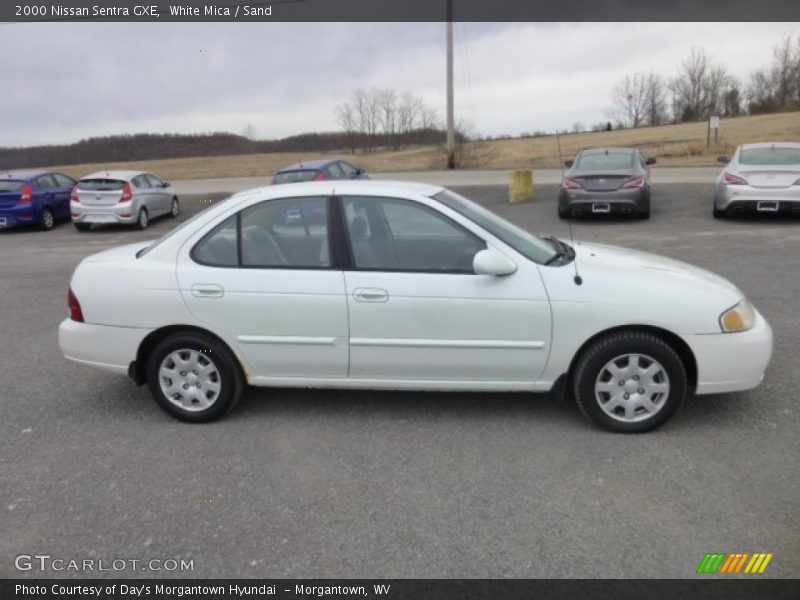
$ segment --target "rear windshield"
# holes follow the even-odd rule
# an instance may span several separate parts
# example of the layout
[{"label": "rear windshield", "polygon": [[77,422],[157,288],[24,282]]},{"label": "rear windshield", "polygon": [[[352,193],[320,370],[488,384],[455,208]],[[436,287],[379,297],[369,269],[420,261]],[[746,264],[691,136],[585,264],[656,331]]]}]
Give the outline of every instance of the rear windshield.
[{"label": "rear windshield", "polygon": [[784,147],[770,147],[766,148],[762,148],[744,149],[740,152],[739,163],[746,165],[793,165],[800,164],[800,148]]},{"label": "rear windshield", "polygon": [[317,170],[294,170],[290,171],[279,172],[275,177],[274,181],[276,184],[301,182],[313,180],[317,175]]},{"label": "rear windshield", "polygon": [[12,180],[0,180],[0,193],[5,192],[16,192],[21,190],[25,183],[24,181]]},{"label": "rear windshield", "polygon": [[631,168],[632,164],[632,153],[618,153],[598,154],[585,154],[581,156],[576,167],[582,170],[622,170]]},{"label": "rear windshield", "polygon": [[110,179],[83,179],[78,182],[77,186],[79,190],[100,191],[113,191],[122,190],[127,182],[122,180]]}]

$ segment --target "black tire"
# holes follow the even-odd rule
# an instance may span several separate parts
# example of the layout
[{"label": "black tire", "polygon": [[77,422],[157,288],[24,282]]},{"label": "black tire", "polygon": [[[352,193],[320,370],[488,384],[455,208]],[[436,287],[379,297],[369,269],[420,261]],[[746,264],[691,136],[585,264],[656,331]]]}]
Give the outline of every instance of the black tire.
[{"label": "black tire", "polygon": [[171,201],[171,209],[169,215],[172,218],[176,218],[180,213],[180,205],[179,200],[177,196],[174,196]]},{"label": "black tire", "polygon": [[148,212],[145,208],[141,208],[138,213],[136,223],[136,228],[140,230],[145,230],[149,225],[149,216]]},{"label": "black tire", "polygon": [[[244,382],[240,367],[236,358],[226,346],[211,336],[196,332],[187,332],[172,335],[161,341],[153,350],[147,359],[145,369],[147,384],[158,405],[167,413],[180,420],[196,423],[208,422],[218,419],[234,406],[243,393]],[[189,409],[178,406],[184,388],[194,393],[194,388],[187,388],[172,379],[165,379],[164,384],[176,384],[176,393],[179,397],[171,400],[162,389],[160,370],[163,363],[175,352],[189,359],[192,351],[203,360],[213,365],[217,376],[213,383],[219,383],[219,392],[209,407]],[[188,395],[184,397],[190,405],[198,403]],[[188,372],[176,370],[176,375]],[[208,365],[201,363],[200,367]]]},{"label": "black tire", "polygon": [[[597,425],[610,431],[626,433],[640,433],[653,430],[667,422],[677,410],[685,397],[687,389],[687,376],[684,364],[674,349],[657,335],[641,331],[628,331],[606,335],[593,343],[580,355],[575,368],[573,380],[573,390],[575,398],[583,414]],[[611,417],[601,405],[601,399],[606,393],[595,389],[601,374],[607,373],[606,366],[617,357],[622,358],[621,364],[625,364],[624,356],[630,354],[640,355],[639,364],[652,365],[652,361],[658,362],[660,381],[653,381],[655,385],[663,385],[666,379],[667,391],[664,397],[650,396],[650,402],[655,397],[659,407],[647,418],[644,406],[636,407],[632,416],[640,420],[624,420],[624,414]],[[626,385],[638,386],[642,384],[640,380],[627,379],[625,383],[620,383],[621,392],[626,392]],[[637,404],[637,391],[630,389],[631,407]],[[607,392],[606,405],[611,399],[611,393]],[[617,385],[613,380],[602,383]],[[623,414],[625,407],[617,406]]]},{"label": "black tire", "polygon": [[55,225],[55,217],[51,209],[47,208],[43,208],[40,218],[39,224],[39,228],[44,231],[49,231],[53,229]]},{"label": "black tire", "polygon": [[714,204],[712,212],[714,218],[717,219],[721,219],[727,217],[727,211],[724,209],[720,210]]},{"label": "black tire", "polygon": [[79,223],[75,222],[77,223],[73,223],[76,229],[80,232],[87,232],[91,229],[91,224],[87,223]]},{"label": "black tire", "polygon": [[642,220],[646,220],[650,218],[650,196],[651,196],[649,188],[644,192],[644,196],[642,200],[641,206],[638,211],[636,216]]},{"label": "black tire", "polygon": [[560,206],[559,205],[558,211],[558,215],[560,219],[566,219],[570,218],[570,213],[569,209],[565,209]]}]

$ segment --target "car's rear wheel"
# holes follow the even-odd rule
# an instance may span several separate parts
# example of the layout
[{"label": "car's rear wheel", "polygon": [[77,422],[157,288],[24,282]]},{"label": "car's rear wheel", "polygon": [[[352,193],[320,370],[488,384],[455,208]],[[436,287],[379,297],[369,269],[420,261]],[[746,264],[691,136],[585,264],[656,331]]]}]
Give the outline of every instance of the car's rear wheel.
[{"label": "car's rear wheel", "polygon": [[558,215],[560,219],[567,219],[570,217],[570,213],[569,208],[563,208],[559,205],[558,211]]},{"label": "car's rear wheel", "polygon": [[149,222],[149,216],[147,211],[145,208],[141,208],[137,216],[136,227],[140,230],[144,230],[148,228]]},{"label": "car's rear wheel", "polygon": [[191,422],[207,422],[219,418],[234,405],[241,395],[244,387],[242,375],[235,357],[226,346],[212,337],[198,333],[180,333],[168,337],[158,344],[147,359],[146,374],[148,386],[154,398],[161,408],[178,419]]},{"label": "car's rear wheel", "polygon": [[606,429],[617,432],[635,433],[649,431],[662,425],[671,418],[680,405],[686,393],[687,379],[685,366],[673,348],[658,336],[642,331],[629,331],[607,335],[594,342],[582,353],[575,368],[573,381],[575,397],[583,413],[596,424]]},{"label": "car's rear wheel", "polygon": [[48,208],[43,208],[40,219],[40,228],[45,231],[53,230],[55,223],[55,218],[52,210]]},{"label": "car's rear wheel", "polygon": [[174,218],[180,215],[180,205],[179,201],[177,197],[173,197],[171,203],[170,217]]},{"label": "car's rear wheel", "polygon": [[75,222],[77,223],[73,223],[76,229],[80,232],[86,232],[90,230],[91,224],[87,223],[79,223]]}]

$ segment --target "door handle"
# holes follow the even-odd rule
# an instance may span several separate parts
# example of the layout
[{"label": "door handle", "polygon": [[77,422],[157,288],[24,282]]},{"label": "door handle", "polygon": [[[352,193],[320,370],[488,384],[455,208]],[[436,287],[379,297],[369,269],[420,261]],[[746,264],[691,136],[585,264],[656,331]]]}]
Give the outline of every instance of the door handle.
[{"label": "door handle", "polygon": [[386,290],[379,288],[358,288],[354,290],[353,295],[354,299],[359,302],[381,302],[379,303],[387,302],[389,298],[389,294]]},{"label": "door handle", "polygon": [[224,296],[224,289],[222,286],[215,284],[194,284],[191,288],[191,292],[193,296],[201,298],[218,298]]}]

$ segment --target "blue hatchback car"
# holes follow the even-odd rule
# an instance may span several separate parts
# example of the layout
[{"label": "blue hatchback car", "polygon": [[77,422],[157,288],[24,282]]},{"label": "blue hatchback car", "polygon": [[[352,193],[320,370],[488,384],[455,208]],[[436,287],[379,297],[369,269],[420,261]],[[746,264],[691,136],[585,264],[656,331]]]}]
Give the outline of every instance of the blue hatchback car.
[{"label": "blue hatchback car", "polygon": [[0,174],[0,228],[21,225],[33,225],[45,230],[51,230],[59,219],[68,219],[70,215],[70,197],[77,180],[61,173],[39,170],[26,170]]},{"label": "blue hatchback car", "polygon": [[364,170],[342,160],[314,160],[293,164],[281,169],[273,178],[271,184],[294,183],[308,181],[354,179],[370,179]]}]

